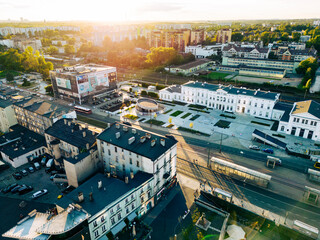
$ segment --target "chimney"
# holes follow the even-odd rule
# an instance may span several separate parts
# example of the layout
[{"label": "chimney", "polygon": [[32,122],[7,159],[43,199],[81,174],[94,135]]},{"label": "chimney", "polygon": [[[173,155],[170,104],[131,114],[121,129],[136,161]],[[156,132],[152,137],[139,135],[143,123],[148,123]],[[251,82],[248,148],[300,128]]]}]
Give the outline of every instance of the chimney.
[{"label": "chimney", "polygon": [[116,132],[116,134],[115,134],[117,139],[120,138],[120,132]]},{"label": "chimney", "polygon": [[140,138],[140,142],[142,143],[147,139],[145,138],[147,137],[143,136],[141,137]]},{"label": "chimney", "polygon": [[160,139],[160,144],[163,146],[165,146],[165,140],[164,139]]},{"label": "chimney", "polygon": [[127,126],[123,126],[123,131],[127,132],[128,131],[128,127]]},{"label": "chimney", "polygon": [[132,129],[132,133],[135,134],[136,134],[136,129]]},{"label": "chimney", "polygon": [[125,183],[128,184],[129,183],[129,179],[127,175],[125,178]]},{"label": "chimney", "polygon": [[151,138],[151,134],[147,133],[146,132],[146,136],[149,140]]},{"label": "chimney", "polygon": [[71,130],[72,134],[74,131],[73,127]]},{"label": "chimney", "polygon": [[133,179],[134,177],[134,175],[132,171],[130,173],[130,179]]},{"label": "chimney", "polygon": [[116,126],[117,129],[120,129],[120,124],[117,123]]},{"label": "chimney", "polygon": [[128,143],[129,145],[133,143],[135,141],[135,137],[134,136],[128,139]]},{"label": "chimney", "polygon": [[93,131],[91,131],[92,135],[95,135],[95,132]]},{"label": "chimney", "polygon": [[152,140],[151,141],[151,147],[152,147],[156,144],[156,140],[154,139]]},{"label": "chimney", "polygon": [[86,144],[86,149],[89,150],[89,143]]},{"label": "chimney", "polygon": [[107,129],[110,128],[110,123],[107,123]]},{"label": "chimney", "polygon": [[88,129],[88,123],[85,123],[85,128]]},{"label": "chimney", "polygon": [[101,189],[102,187],[102,181],[100,179],[98,182],[98,189]]},{"label": "chimney", "polygon": [[83,131],[83,137],[86,137],[86,131]]},{"label": "chimney", "polygon": [[79,130],[82,130],[82,127],[79,123]]},{"label": "chimney", "polygon": [[84,197],[82,192],[79,192],[78,195],[78,200],[80,203],[84,201]]},{"label": "chimney", "polygon": [[72,120],[72,123],[75,123],[76,121],[76,119],[74,117]]},{"label": "chimney", "polygon": [[68,126],[71,126],[71,122],[69,120],[68,122]]},{"label": "chimney", "polygon": [[93,193],[91,191],[89,194],[89,200],[92,201],[93,201]]},{"label": "chimney", "polygon": [[64,120],[64,124],[66,125],[67,124],[67,120],[65,118]]}]

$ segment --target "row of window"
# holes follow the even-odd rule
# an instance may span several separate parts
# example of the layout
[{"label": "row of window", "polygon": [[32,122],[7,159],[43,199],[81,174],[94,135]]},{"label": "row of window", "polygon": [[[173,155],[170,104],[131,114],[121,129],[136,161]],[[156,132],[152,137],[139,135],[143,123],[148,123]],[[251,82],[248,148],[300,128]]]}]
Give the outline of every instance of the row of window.
[{"label": "row of window", "polygon": [[[298,118],[294,117],[293,120],[293,122],[299,123],[300,122],[300,118]],[[301,119],[301,123],[304,124],[308,124],[309,121],[305,119]],[[313,126],[317,126],[317,122],[315,121],[310,121],[310,125]]]}]

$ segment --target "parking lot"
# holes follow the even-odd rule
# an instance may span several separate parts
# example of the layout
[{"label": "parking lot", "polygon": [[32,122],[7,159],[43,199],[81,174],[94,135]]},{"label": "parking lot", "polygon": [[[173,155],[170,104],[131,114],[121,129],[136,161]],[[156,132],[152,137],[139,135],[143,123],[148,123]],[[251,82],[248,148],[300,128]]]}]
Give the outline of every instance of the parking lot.
[{"label": "parking lot", "polygon": [[19,195],[18,193],[13,193],[9,192],[5,194],[1,192],[0,196],[14,198],[24,200],[32,200],[32,194],[42,189],[47,189],[48,193],[34,200],[34,201],[44,203],[54,203],[57,201],[57,197],[61,194],[61,190],[63,190],[66,186],[66,184],[62,185],[61,184],[57,184],[50,180],[51,173],[45,173],[45,167],[42,166],[40,170],[36,170],[32,173],[28,172],[28,176],[23,176],[21,180],[16,180],[11,174],[15,172],[20,171],[33,165],[30,163],[28,163],[16,169],[11,167],[1,172],[0,173],[0,190],[14,183],[16,183],[20,185],[24,184],[28,186],[32,186],[33,190],[23,195]]}]

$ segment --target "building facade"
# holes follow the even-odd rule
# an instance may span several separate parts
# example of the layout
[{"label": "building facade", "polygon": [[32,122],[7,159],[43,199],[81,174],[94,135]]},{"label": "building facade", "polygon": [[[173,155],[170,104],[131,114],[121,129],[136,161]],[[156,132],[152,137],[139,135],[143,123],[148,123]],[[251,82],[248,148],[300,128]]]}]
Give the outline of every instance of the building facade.
[{"label": "building facade", "polygon": [[17,120],[15,114],[11,101],[7,100],[4,100],[0,99],[0,130],[3,134],[4,133],[8,132],[10,127],[16,124],[17,124]]},{"label": "building facade", "polygon": [[216,34],[217,34],[216,37],[216,42],[219,43],[224,43],[231,42],[232,30],[233,29],[220,29],[222,30],[218,30]]},{"label": "building facade", "polygon": [[185,53],[191,53],[197,58],[204,58],[208,57],[212,55],[217,55],[222,52],[221,51],[221,50],[223,46],[221,43],[221,45],[217,45],[203,46],[199,45],[195,46],[186,46],[185,49]]},{"label": "building facade", "polygon": [[242,47],[234,45],[228,45],[222,48],[222,55],[226,57],[239,57],[261,59],[267,59],[269,54],[269,48],[261,48],[254,46],[256,47]]},{"label": "building facade", "polygon": [[159,91],[160,99],[168,101],[179,101],[192,104],[196,104],[228,112],[244,113],[256,117],[271,119],[272,115],[272,110],[275,104],[278,100],[280,94],[256,90],[252,90],[244,88],[238,88],[231,86],[227,86],[210,84],[197,82],[189,82],[178,88],[177,85],[172,87],[168,87]]},{"label": "building facade", "polygon": [[117,72],[115,67],[102,66],[98,65],[89,64],[87,65],[82,65],[78,66],[66,67],[62,69],[57,69],[50,72],[50,75],[55,96],[60,98],[79,103],[80,105],[83,103],[92,101],[92,96],[99,94],[108,90],[116,88],[117,76]]}]

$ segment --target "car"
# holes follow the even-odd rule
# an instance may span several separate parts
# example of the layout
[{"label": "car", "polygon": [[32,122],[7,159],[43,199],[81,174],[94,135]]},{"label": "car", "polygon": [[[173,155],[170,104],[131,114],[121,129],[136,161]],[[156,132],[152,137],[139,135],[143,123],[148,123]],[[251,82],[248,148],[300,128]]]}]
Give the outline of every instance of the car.
[{"label": "car", "polygon": [[51,177],[52,176],[58,173],[58,171],[54,170],[50,172]]},{"label": "car", "polygon": [[273,149],[265,148],[267,149],[262,149],[263,152],[273,154],[274,153]]},{"label": "car", "polygon": [[34,168],[33,167],[29,167],[28,169],[29,173],[31,173],[35,172]]},{"label": "car", "polygon": [[32,196],[33,200],[34,199],[38,198],[48,193],[48,190],[46,189],[42,189],[42,190],[35,192]]},{"label": "car", "polygon": [[34,167],[36,170],[40,170],[41,168],[40,164],[37,162],[34,163]]},{"label": "car", "polygon": [[26,185],[18,185],[12,189],[11,190],[10,192],[13,193],[19,192],[17,191],[24,186]]},{"label": "car", "polygon": [[250,149],[254,150],[258,150],[259,152],[260,148],[258,146],[254,145],[250,145],[249,148]]},{"label": "car", "polygon": [[20,172],[16,172],[12,174],[13,177],[17,180],[23,179],[22,178],[22,174]]},{"label": "car", "polygon": [[44,156],[41,161],[41,165],[43,166],[46,165],[47,159],[47,158],[48,157]]},{"label": "car", "polygon": [[56,176],[58,174],[55,174],[50,176],[50,180],[53,181],[53,180]]},{"label": "car", "polygon": [[27,176],[28,175],[28,171],[24,169],[21,171],[21,173],[23,176]]},{"label": "car", "polygon": [[19,195],[22,195],[27,193],[33,190],[33,187],[31,186],[24,186],[18,190]]},{"label": "car", "polygon": [[70,185],[68,186],[63,190],[62,191],[63,194],[66,194],[74,190],[76,188]]},{"label": "car", "polygon": [[18,184],[16,183],[13,184],[3,189],[2,190],[3,193],[7,193],[11,191],[14,187],[18,186]]}]

